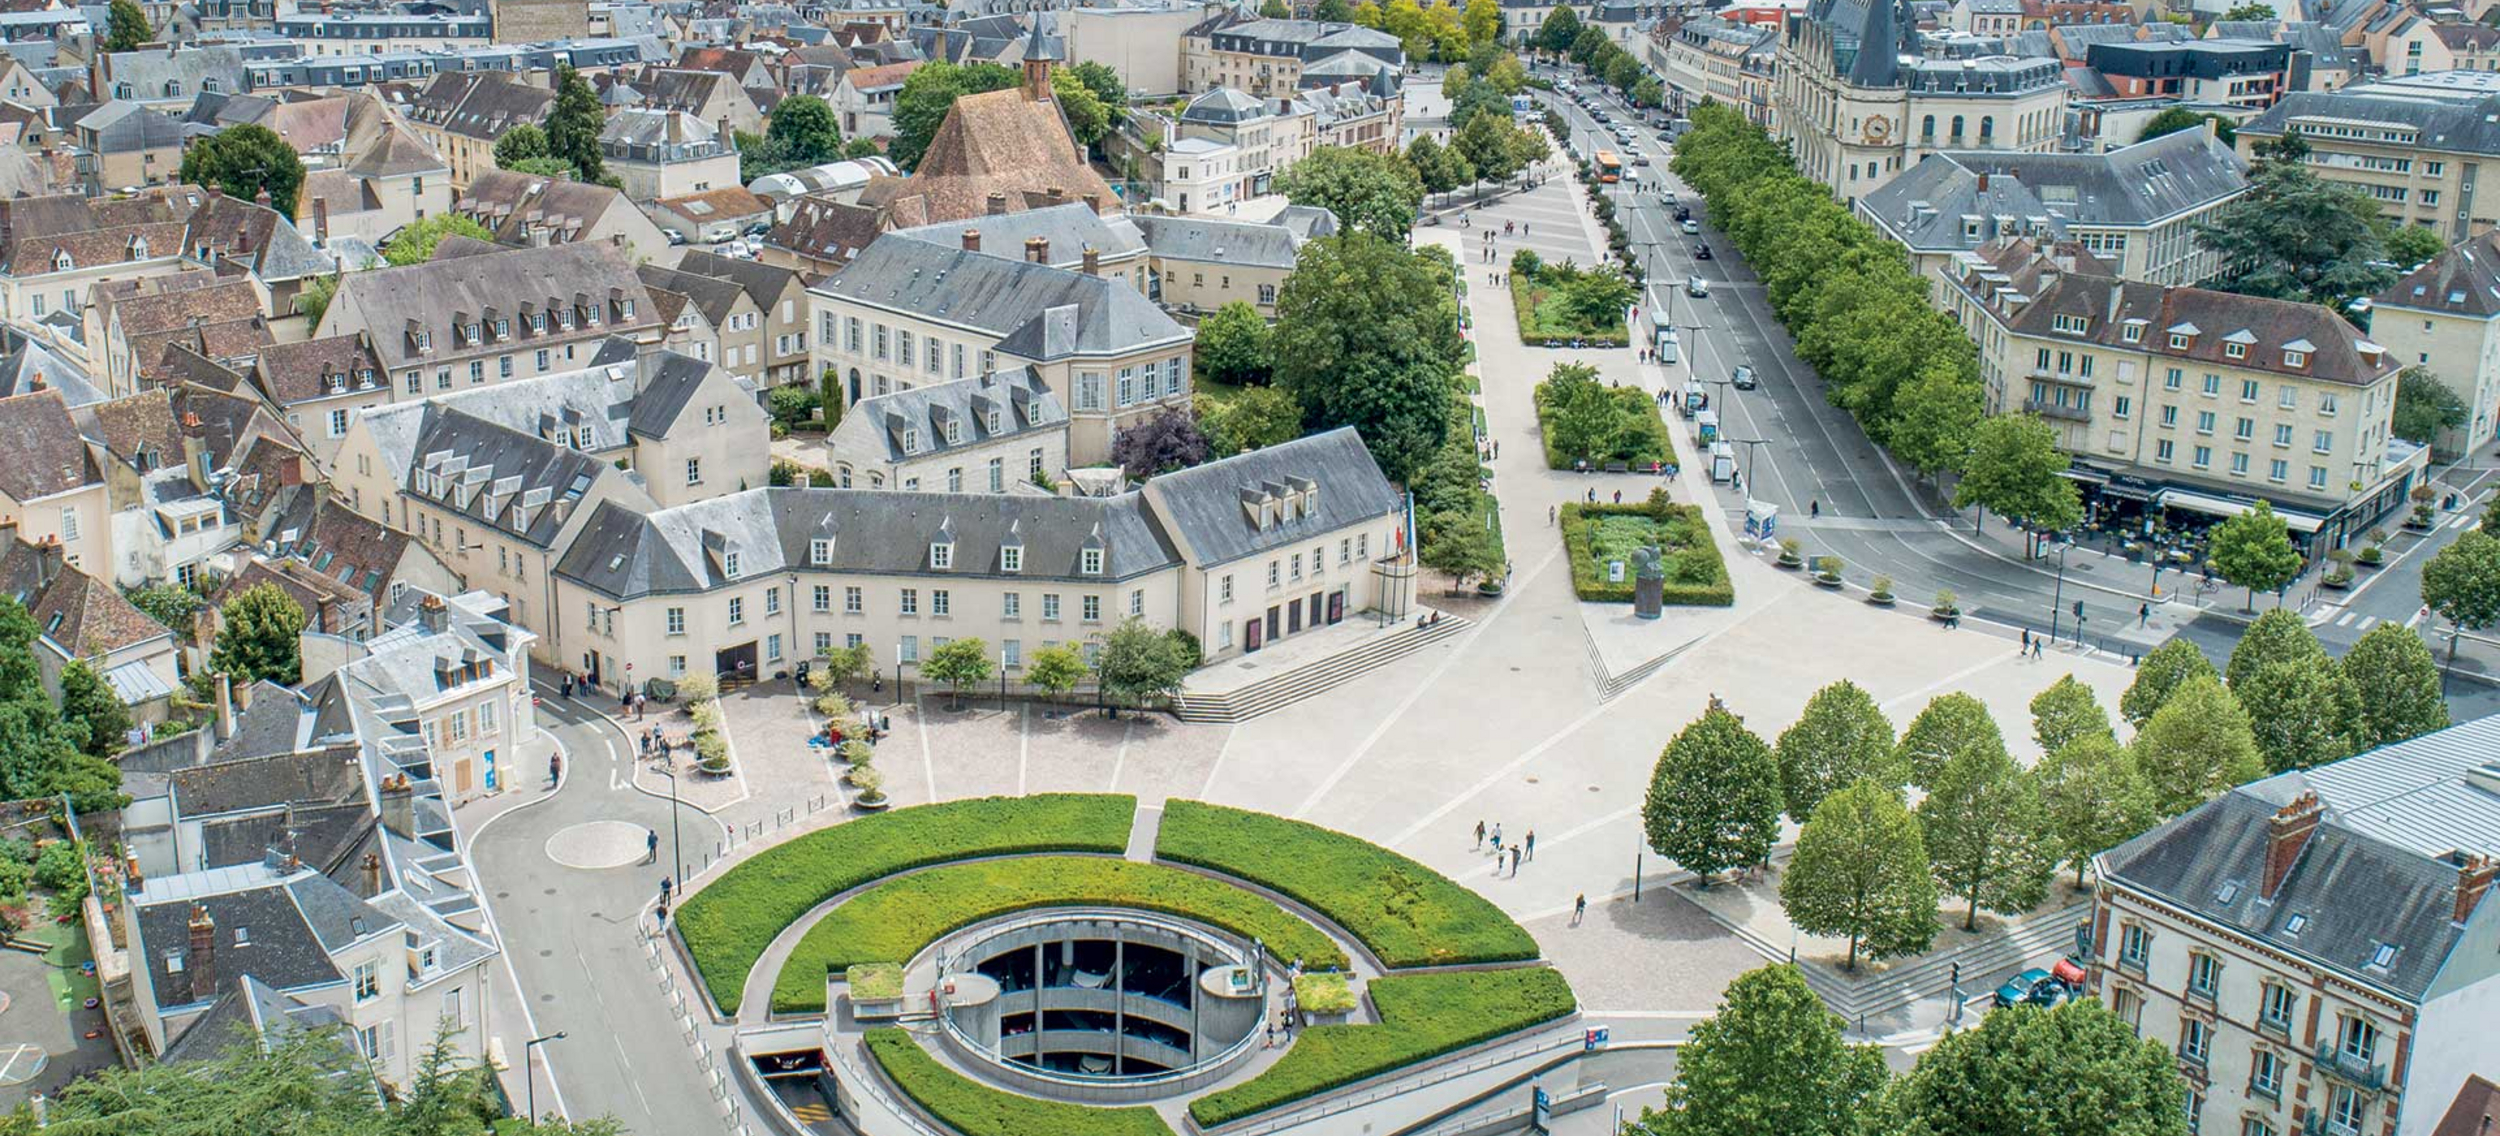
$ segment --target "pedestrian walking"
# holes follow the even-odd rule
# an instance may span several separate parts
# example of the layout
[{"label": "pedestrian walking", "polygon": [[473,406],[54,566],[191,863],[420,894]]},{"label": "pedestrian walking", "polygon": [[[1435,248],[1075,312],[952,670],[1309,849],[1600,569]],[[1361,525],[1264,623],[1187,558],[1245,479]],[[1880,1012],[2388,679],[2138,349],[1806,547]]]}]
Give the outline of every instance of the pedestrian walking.
[{"label": "pedestrian walking", "polygon": [[1581,893],[1576,896],[1570,925],[1577,926],[1582,922],[1587,904],[1585,893]]},{"label": "pedestrian walking", "polygon": [[665,875],[660,883],[660,891],[661,901],[664,905],[673,892],[673,879]]},{"label": "pedestrian walking", "polygon": [[1474,849],[1480,850],[1483,844],[1487,830],[1485,822],[1481,819],[1475,824],[1474,835]]},{"label": "pedestrian walking", "polygon": [[1499,439],[1493,441],[1493,456],[1497,461],[1500,457],[1500,448]]},{"label": "pedestrian walking", "polygon": [[1819,518],[1819,499],[1810,500],[1810,518]]},{"label": "pedestrian walking", "polygon": [[1497,854],[1501,854],[1503,841],[1501,824],[1497,821],[1493,826],[1491,832],[1491,839],[1492,845]]},{"label": "pedestrian walking", "polygon": [[1510,875],[1515,878],[1518,872],[1521,861],[1521,848],[1515,844],[1510,853]]},{"label": "pedestrian walking", "polygon": [[659,839],[655,830],[646,830],[646,857],[644,863],[648,864],[656,862],[656,856]]},{"label": "pedestrian walking", "polygon": [[2034,637],[2031,644],[2032,657],[2036,661],[2042,658],[2045,641],[2044,637]]},{"label": "pedestrian walking", "polygon": [[2147,626],[2149,621],[2149,602],[2139,604],[2139,627]]},{"label": "pedestrian walking", "polygon": [[2021,634],[2020,646],[2018,648],[2018,658],[2029,655],[2032,638],[2030,633],[2026,627]]},{"label": "pedestrian walking", "polygon": [[1549,505],[1549,526],[1555,525],[1558,521],[1558,506]]},{"label": "pedestrian walking", "polygon": [[667,898],[663,896],[656,906],[656,924],[663,929],[667,926],[670,913],[670,906]]},{"label": "pedestrian walking", "polygon": [[561,698],[571,699],[574,683],[573,676],[567,671],[563,676],[561,684]]},{"label": "pedestrian walking", "polygon": [[1532,861],[1536,842],[1536,836],[1532,828],[1526,832],[1523,843],[1527,859]]},{"label": "pedestrian walking", "polygon": [[1622,501],[1622,491],[1618,489],[1613,492],[1613,503],[1619,505]]},{"label": "pedestrian walking", "polygon": [[551,755],[549,760],[550,780],[550,787],[552,788],[560,784],[561,774],[561,754]]}]

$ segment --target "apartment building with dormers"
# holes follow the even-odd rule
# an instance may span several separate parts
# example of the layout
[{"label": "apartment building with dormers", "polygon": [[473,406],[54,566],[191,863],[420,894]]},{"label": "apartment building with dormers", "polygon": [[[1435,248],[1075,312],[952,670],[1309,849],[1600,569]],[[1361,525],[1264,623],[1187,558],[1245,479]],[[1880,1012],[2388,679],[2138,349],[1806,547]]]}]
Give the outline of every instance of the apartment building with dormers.
[{"label": "apartment building with dormers", "polygon": [[2189,1131],[2247,1136],[2430,1136],[2470,1078],[2500,1076],[2500,1055],[2489,1042],[2500,1013],[2500,905],[2489,901],[2500,834],[2500,718],[2485,718],[2328,764],[2243,785],[2096,858],[2090,992],[2143,1035],[2169,1045],[2189,1086]]},{"label": "apartment building with dormers", "polygon": [[1409,580],[1383,565],[1403,555],[1401,502],[1352,429],[1340,429],[1150,479],[1142,489],[1110,498],[848,489],[759,489],[657,512],[604,504],[557,567],[559,620],[571,645],[563,660],[607,685],[704,673],[770,677],[831,646],[867,646],[880,669],[908,673],[928,653],[957,638],[980,638],[1015,681],[1033,650],[1066,643],[1093,653],[1101,637],[1127,618],[1196,634],[1209,661],[1222,660],[1386,606],[1397,611]]},{"label": "apartment building with dormers", "polygon": [[2427,449],[2391,437],[2398,359],[2324,307],[2194,288],[2166,287],[2120,279],[2106,262],[2071,244],[2045,251],[2020,238],[1961,255],[1943,305],[1977,342],[1990,413],[2034,413],[2055,426],[2090,508],[2126,511],[2159,508],[2222,519],[2266,500],[2312,553],[2343,546],[2399,505],[2427,466]]},{"label": "apartment building with dormers", "polygon": [[623,250],[607,244],[564,244],[534,248],[509,249],[453,236],[439,244],[433,261],[349,274],[344,277],[313,335],[314,339],[363,334],[371,341],[402,398],[425,397],[583,367],[600,342],[614,335],[657,344],[663,333],[644,287]]},{"label": "apartment building with dormers", "polygon": [[816,367],[838,372],[851,400],[1032,365],[1070,413],[1068,459],[1077,466],[1106,462],[1117,432],[1189,402],[1193,335],[1122,278],[1106,275],[1094,256],[1075,271],[1051,267],[1048,238],[1031,238],[1023,261],[970,250],[885,235],[809,292],[816,319]]}]

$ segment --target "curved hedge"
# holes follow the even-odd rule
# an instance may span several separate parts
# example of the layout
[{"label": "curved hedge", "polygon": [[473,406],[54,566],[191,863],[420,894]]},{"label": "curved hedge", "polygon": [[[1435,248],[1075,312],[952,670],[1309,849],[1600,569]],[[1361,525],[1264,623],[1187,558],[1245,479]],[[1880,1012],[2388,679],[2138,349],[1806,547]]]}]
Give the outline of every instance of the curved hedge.
[{"label": "curved hedge", "polygon": [[1280,1060],[1252,1079],[1192,1101],[1189,1112],[1199,1126],[1211,1128],[1570,1014],[1576,1007],[1574,996],[1560,972],[1542,966],[1387,976],[1368,983],[1368,993],[1382,1020],[1378,1025],[1312,1027],[1300,1033]]},{"label": "curved hedge", "polygon": [[1043,852],[1120,852],[1126,845],[1136,803],[1130,795],[1046,794],[1026,797],[977,798],[896,810],[813,832],[754,856],[692,894],[674,914],[676,929],[714,1000],[726,1014],[738,1011],[748,975],[773,938],[815,906],[837,894],[902,870],[983,856]]},{"label": "curved hedge", "polygon": [[1235,935],[1260,938],[1280,959],[1300,958],[1311,969],[1341,969],[1348,961],[1334,942],[1311,925],[1267,899],[1230,884],[1177,868],[1090,857],[1049,856],[948,865],[887,882],[842,903],[809,929],[775,979],[771,1009],[776,1012],[824,1011],[826,973],[860,963],[912,959],[939,938],[966,925],[1024,910],[1060,906],[1110,906],[1165,913],[1202,922]]},{"label": "curved hedge", "polygon": [[906,1097],[963,1136],[1173,1136],[1172,1130],[1151,1107],[1099,1108],[1021,1096],[971,1080],[932,1057],[904,1030],[889,1027],[869,1030],[865,1035],[866,1050]]},{"label": "curved hedge", "polygon": [[1157,857],[1199,866],[1262,885],[1310,907],[1364,943],[1388,968],[1524,960],[1539,957],[1535,939],[1490,901],[1413,860],[1357,838],[1314,825],[1266,814],[1183,800],[1166,803],[1156,850]]}]

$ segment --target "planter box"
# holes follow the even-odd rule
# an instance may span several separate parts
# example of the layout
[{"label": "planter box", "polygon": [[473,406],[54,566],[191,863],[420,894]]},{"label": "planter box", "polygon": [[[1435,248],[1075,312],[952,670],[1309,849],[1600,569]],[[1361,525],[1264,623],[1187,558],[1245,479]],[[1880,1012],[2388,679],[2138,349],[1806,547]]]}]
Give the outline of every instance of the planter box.
[{"label": "planter box", "polygon": [[1874,606],[1890,607],[1895,605],[1897,597],[1890,594],[1871,595],[1867,597],[1866,602]]},{"label": "planter box", "polygon": [[1941,610],[1931,608],[1930,615],[1931,619],[1941,622],[1956,618],[1959,616],[1958,608]]},{"label": "planter box", "polygon": [[1843,579],[1836,575],[1817,574],[1814,578],[1814,582],[1817,586],[1829,589],[1839,589],[1843,583]]}]

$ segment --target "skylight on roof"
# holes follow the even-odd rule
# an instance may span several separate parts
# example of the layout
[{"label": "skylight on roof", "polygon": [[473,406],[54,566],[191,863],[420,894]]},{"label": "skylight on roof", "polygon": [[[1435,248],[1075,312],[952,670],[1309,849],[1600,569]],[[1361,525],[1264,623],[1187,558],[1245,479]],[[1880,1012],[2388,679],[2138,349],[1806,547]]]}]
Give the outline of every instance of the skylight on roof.
[{"label": "skylight on roof", "polygon": [[2216,902],[2225,905],[2232,904],[2241,889],[2241,882],[2237,880],[2232,880],[2224,883],[2216,894]]},{"label": "skylight on roof", "polygon": [[2293,913],[2286,921],[2284,930],[2287,935],[2299,935],[2305,928],[2309,919],[2305,913]]},{"label": "skylight on roof", "polygon": [[2376,948],[2368,965],[2376,969],[2386,969],[2391,966],[2398,952],[2398,947],[2391,943],[2380,943]]}]

